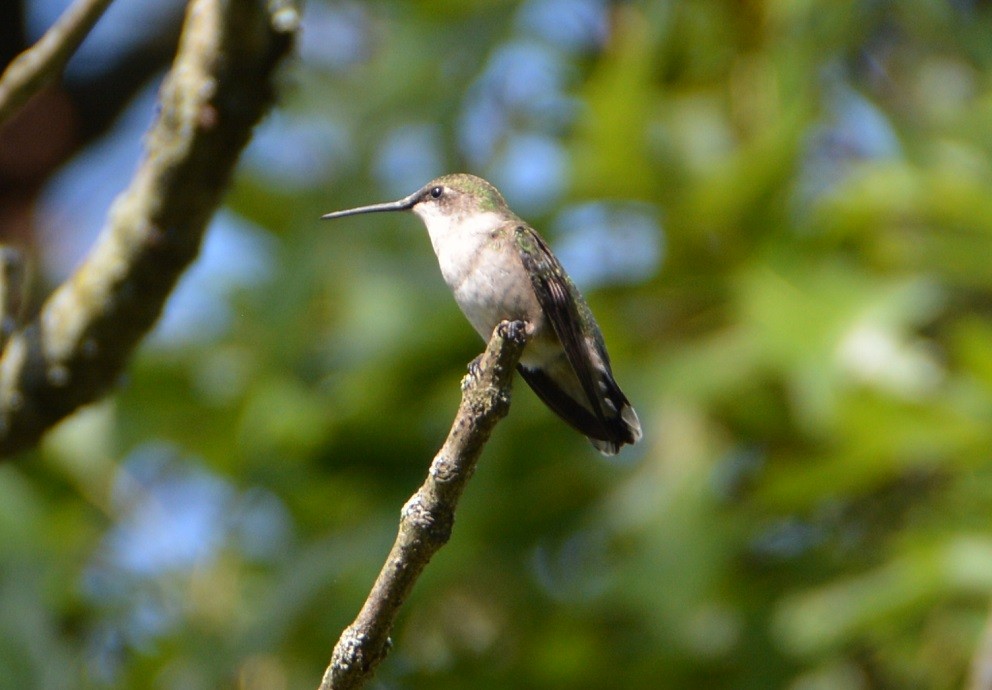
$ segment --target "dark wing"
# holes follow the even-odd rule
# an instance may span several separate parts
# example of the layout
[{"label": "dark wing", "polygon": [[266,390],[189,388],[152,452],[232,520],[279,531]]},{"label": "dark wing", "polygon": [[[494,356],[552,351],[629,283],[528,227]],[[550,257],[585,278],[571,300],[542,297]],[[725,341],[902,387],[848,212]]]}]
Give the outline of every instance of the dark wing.
[{"label": "dark wing", "polygon": [[565,392],[546,373],[539,369],[530,369],[519,363],[517,368],[520,374],[541,400],[545,404],[561,418],[574,428],[589,437],[608,441],[612,436],[608,432],[603,420]]},{"label": "dark wing", "polygon": [[[620,414],[629,403],[613,379],[607,354],[596,324],[582,298],[561,265],[542,238],[532,228],[518,224],[515,231],[521,258],[530,277],[539,302],[558,338],[584,392],[586,401],[574,401],[542,373],[520,367],[521,374],[544,402],[563,418],[588,436],[620,444],[634,440]],[[590,356],[584,332],[592,334],[592,344],[604,367],[597,367]]]}]

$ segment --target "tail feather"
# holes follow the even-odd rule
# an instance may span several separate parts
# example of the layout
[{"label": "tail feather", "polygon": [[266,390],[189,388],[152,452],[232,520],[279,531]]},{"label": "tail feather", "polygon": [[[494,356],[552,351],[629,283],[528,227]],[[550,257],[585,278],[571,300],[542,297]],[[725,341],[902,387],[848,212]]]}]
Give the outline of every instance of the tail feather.
[{"label": "tail feather", "polygon": [[588,437],[591,443],[604,455],[616,455],[623,445],[636,443],[642,436],[641,425],[634,409],[611,377],[603,377],[602,384],[607,408],[602,415],[595,414],[581,401],[570,395],[541,369],[529,369],[521,364],[518,369],[524,379],[546,405],[568,424]]}]

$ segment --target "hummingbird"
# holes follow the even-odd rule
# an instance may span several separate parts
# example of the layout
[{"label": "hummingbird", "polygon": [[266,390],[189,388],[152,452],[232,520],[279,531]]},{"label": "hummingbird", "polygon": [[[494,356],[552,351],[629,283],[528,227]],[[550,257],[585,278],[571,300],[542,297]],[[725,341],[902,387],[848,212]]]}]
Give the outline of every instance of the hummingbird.
[{"label": "hummingbird", "polygon": [[484,340],[488,340],[497,324],[504,320],[525,322],[528,338],[517,368],[525,381],[552,411],[581,433],[604,455],[616,455],[624,444],[633,444],[643,436],[638,416],[614,378],[603,336],[586,302],[542,237],[511,210],[499,191],[488,181],[470,174],[459,173],[437,177],[403,199],[328,213],[321,219],[333,219],[366,213],[413,211],[425,224],[443,276],[463,314]]}]

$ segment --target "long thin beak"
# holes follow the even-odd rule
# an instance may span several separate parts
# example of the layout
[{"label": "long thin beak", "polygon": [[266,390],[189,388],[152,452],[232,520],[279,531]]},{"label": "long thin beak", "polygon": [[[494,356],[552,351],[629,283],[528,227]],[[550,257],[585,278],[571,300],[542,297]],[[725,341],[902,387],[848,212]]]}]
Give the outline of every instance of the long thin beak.
[{"label": "long thin beak", "polygon": [[421,193],[419,189],[417,192],[397,201],[370,205],[344,210],[329,213],[321,216],[321,219],[334,219],[349,216],[368,213],[410,210],[420,199]]}]

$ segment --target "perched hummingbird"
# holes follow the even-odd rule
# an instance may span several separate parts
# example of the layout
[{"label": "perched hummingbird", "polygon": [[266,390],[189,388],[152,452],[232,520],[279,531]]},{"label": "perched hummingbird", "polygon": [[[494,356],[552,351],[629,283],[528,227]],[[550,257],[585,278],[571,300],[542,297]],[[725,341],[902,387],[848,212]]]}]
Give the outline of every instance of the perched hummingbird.
[{"label": "perched hummingbird", "polygon": [[585,435],[605,455],[615,455],[624,444],[633,444],[643,436],[638,416],[615,381],[602,334],[586,302],[544,240],[509,208],[499,191],[486,180],[467,174],[452,174],[434,179],[412,194],[397,201],[366,206],[325,214],[323,220],[365,213],[412,210],[425,223],[444,278],[465,316],[484,340],[488,340],[495,326],[503,320],[520,320],[527,324],[528,339],[517,370],[544,403],[569,424]]}]

